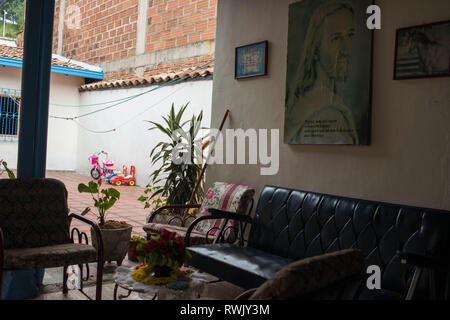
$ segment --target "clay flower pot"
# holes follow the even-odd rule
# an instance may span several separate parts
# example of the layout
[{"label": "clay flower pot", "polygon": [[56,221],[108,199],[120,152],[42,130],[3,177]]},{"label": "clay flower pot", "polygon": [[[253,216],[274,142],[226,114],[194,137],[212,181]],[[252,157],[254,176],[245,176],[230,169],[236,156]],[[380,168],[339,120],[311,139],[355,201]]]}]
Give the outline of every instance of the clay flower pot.
[{"label": "clay flower pot", "polygon": [[[128,251],[132,230],[132,225],[127,227],[118,229],[100,229],[102,235],[104,251],[104,261],[107,262],[116,261],[118,266],[120,266]],[[97,242],[95,233],[91,227],[91,237],[93,245],[97,250]]]}]

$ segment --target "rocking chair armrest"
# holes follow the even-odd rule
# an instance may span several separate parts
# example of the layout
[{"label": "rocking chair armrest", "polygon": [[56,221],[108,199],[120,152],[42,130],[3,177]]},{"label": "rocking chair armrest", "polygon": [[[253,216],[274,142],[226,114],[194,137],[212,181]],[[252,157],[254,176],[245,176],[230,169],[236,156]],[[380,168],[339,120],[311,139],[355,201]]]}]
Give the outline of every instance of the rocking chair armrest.
[{"label": "rocking chair armrest", "polygon": [[252,218],[243,215],[217,209],[208,208],[208,211],[212,214],[199,217],[192,222],[186,232],[185,239],[186,246],[190,246],[190,236],[193,230],[197,224],[204,220],[215,220],[220,219],[233,220],[242,222],[251,223],[252,222]]},{"label": "rocking chair armrest", "polygon": [[147,222],[148,223],[152,223],[154,219],[158,214],[164,210],[171,209],[190,209],[199,208],[202,206],[199,204],[174,204],[172,205],[167,205],[159,208],[153,212],[152,213],[149,218]]},{"label": "rocking chair armrest", "polygon": [[245,215],[218,209],[210,208],[208,210],[215,219],[228,219],[237,221],[242,222],[249,223],[251,224],[253,219],[249,216]]},{"label": "rocking chair armrest", "polygon": [[93,229],[95,233],[97,241],[98,251],[97,249],[98,255],[98,257],[99,261],[103,261],[103,253],[104,249],[102,236],[99,225],[95,222],[80,215],[78,214],[72,213],[69,215],[69,219],[75,218],[75,219],[83,222],[91,226]]}]

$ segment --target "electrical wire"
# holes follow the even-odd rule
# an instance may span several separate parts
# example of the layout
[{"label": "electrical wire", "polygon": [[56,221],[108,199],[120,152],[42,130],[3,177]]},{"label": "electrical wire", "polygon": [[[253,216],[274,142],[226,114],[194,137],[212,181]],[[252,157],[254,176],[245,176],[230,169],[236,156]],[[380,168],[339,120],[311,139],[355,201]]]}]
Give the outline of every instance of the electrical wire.
[{"label": "electrical wire", "polygon": [[113,132],[117,131],[117,130],[130,122],[139,116],[145,113],[155,107],[162,102],[182,89],[184,89],[185,88],[181,87],[175,90],[168,95],[164,97],[147,108],[143,111],[137,114],[129,119],[123,123],[112,129],[101,131],[96,131],[88,128],[84,126],[76,120],[73,120],[75,123],[85,130],[92,133],[100,134],[104,134]]},{"label": "electrical wire", "polygon": [[[185,75],[184,77],[167,82],[164,84],[152,89],[129,97],[122,101],[116,103],[110,106],[105,107],[88,113],[77,116],[71,117],[63,117],[50,115],[49,117],[51,118],[63,120],[74,120],[94,114],[102,111],[107,110],[144,95],[157,90],[161,88],[166,86],[175,84],[176,83],[181,82],[191,77],[190,73],[197,73],[202,71],[203,70],[209,68],[208,63]],[[199,69],[202,68],[203,66],[203,69]]]}]

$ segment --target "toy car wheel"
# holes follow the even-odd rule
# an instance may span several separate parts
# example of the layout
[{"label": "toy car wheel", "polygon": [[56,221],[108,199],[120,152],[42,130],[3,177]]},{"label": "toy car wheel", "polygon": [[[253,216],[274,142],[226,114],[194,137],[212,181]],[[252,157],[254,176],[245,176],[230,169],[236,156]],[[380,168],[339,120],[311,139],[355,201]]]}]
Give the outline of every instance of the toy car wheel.
[{"label": "toy car wheel", "polygon": [[135,184],[135,182],[134,181],[130,181],[129,184],[130,186],[134,186]]},{"label": "toy car wheel", "polygon": [[121,185],[121,181],[119,180],[115,182],[116,186],[120,186]]}]

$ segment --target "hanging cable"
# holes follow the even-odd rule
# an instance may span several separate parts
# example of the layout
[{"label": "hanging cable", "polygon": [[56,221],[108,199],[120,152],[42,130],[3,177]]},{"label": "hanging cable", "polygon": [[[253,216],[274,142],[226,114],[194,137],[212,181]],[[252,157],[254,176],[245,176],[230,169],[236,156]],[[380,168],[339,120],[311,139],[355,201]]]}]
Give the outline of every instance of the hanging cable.
[{"label": "hanging cable", "polygon": [[155,107],[160,103],[184,88],[180,87],[175,90],[168,95],[164,97],[147,108],[143,111],[137,114],[123,123],[112,129],[108,130],[100,131],[96,131],[88,128],[80,124],[78,121],[74,120],[73,121],[82,128],[89,132],[99,134],[104,134],[117,131],[117,130],[133,120],[139,116],[145,113]]},{"label": "hanging cable", "polygon": [[[188,73],[184,76],[184,77],[167,82],[166,83],[159,86],[150,90],[131,96],[120,102],[119,102],[107,107],[74,117],[63,117],[50,115],[49,117],[51,118],[63,120],[74,120],[94,114],[102,111],[107,110],[124,103],[137,98],[144,95],[157,90],[161,88],[166,86],[175,84],[176,83],[181,82],[191,77],[190,73]],[[200,71],[197,70],[203,66],[200,67],[196,70],[192,71],[191,73],[197,73],[209,67],[206,63]]]}]

